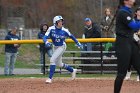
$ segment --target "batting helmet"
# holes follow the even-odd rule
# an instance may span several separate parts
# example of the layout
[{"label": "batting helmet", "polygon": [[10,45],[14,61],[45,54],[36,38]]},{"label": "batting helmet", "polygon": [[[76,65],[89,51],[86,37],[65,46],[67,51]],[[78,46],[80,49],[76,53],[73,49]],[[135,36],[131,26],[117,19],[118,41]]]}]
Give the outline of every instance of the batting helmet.
[{"label": "batting helmet", "polygon": [[62,16],[58,15],[59,16],[55,16],[53,20],[53,24],[57,24],[57,21],[62,20],[63,21],[64,20]]}]

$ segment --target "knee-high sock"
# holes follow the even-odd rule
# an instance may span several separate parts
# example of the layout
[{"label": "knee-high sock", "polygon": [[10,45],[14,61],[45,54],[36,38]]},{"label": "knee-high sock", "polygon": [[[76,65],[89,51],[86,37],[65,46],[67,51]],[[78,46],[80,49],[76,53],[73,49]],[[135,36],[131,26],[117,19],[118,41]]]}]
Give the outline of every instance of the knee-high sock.
[{"label": "knee-high sock", "polygon": [[71,72],[73,72],[73,68],[67,65],[68,64],[63,64],[63,68]]},{"label": "knee-high sock", "polygon": [[56,65],[50,65],[50,70],[49,77],[51,80],[53,76],[55,71]]}]

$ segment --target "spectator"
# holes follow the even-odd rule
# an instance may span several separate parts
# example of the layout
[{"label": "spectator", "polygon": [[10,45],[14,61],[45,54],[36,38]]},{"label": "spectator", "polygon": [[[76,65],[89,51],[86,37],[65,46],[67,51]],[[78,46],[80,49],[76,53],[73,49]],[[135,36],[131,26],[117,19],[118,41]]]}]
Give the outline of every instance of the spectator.
[{"label": "spectator", "polygon": [[[40,56],[40,64],[43,64],[43,54],[44,50],[46,54],[47,53],[49,58],[50,57],[52,56],[52,51],[53,53],[52,47],[44,47],[44,44],[40,43],[42,44],[39,44]],[[45,23],[44,23],[40,25],[40,32],[38,34],[38,39],[43,39],[44,36],[48,29],[48,25]],[[43,74],[43,66],[41,66],[41,74]]]},{"label": "spectator", "polygon": [[[100,28],[95,22],[91,22],[93,21],[89,18],[85,18],[84,22],[85,21],[84,31],[83,38],[100,38],[101,37]],[[93,47],[95,43],[89,43],[91,42],[84,44],[83,45],[84,49],[83,47],[84,51],[92,51],[93,49]]]},{"label": "spectator", "polygon": [[[14,70],[14,66],[17,56],[18,48],[21,46],[18,44],[6,44],[5,47],[5,65],[4,72],[5,76],[10,75],[14,75],[13,70]],[[12,28],[12,30],[10,32],[9,31],[6,37],[5,36],[5,40],[19,40],[20,38],[16,35],[17,31],[17,28],[16,27]]]},{"label": "spectator", "polygon": [[114,38],[115,36],[115,31],[114,33],[115,30],[114,25],[114,21],[113,24],[110,29],[111,30],[107,31],[113,18],[113,16],[112,16],[110,8],[106,8],[104,12],[105,14],[105,15],[102,20],[101,25],[102,33],[102,37],[109,38]]},{"label": "spectator", "polygon": [[[111,24],[113,17],[111,13],[111,12],[110,8],[106,8],[104,12],[105,14],[101,22],[102,36],[104,38],[114,38],[115,36],[115,31],[114,24],[115,26],[114,21],[112,25]],[[112,43],[106,43],[105,45],[104,43],[105,51],[107,51],[112,47]],[[109,26],[111,26],[110,28],[109,30]]]}]

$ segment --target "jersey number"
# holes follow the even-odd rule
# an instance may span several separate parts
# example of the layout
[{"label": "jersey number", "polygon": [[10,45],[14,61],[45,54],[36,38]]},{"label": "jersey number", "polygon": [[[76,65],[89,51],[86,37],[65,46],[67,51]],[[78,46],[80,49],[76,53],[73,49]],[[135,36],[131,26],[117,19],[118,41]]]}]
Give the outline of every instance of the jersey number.
[{"label": "jersey number", "polygon": [[59,42],[60,42],[60,39],[57,39],[54,41]]}]

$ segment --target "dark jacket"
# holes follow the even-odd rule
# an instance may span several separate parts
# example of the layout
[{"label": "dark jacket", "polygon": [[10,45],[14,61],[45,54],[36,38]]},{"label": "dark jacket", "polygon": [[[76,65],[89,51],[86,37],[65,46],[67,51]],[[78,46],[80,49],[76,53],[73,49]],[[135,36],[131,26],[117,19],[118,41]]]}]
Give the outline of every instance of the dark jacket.
[{"label": "dark jacket", "polygon": [[[5,44],[5,52],[12,53],[17,53],[19,46],[17,47],[14,46],[14,44]],[[12,32],[8,32],[7,37],[6,35],[5,40],[20,40],[19,36],[12,34],[10,33]]]},{"label": "dark jacket", "polygon": [[[38,39],[42,39],[44,37],[45,33],[45,31],[40,31],[38,34]],[[40,43],[39,46],[39,50],[42,51],[43,51],[43,47],[45,46],[44,43]]]},{"label": "dark jacket", "polygon": [[[43,47],[46,45],[44,43],[40,43],[39,46],[40,46],[39,49],[40,51],[44,51],[45,48],[45,52],[46,51],[50,49],[52,49],[52,47],[47,47],[46,49],[46,46],[43,50]],[[38,34],[38,39],[43,39],[44,36],[46,32],[41,30]]]},{"label": "dark jacket", "polygon": [[84,31],[85,38],[100,38],[101,36],[101,31],[99,30],[101,30],[99,26],[95,23],[92,23],[92,27],[85,26]]},{"label": "dark jacket", "polygon": [[134,19],[132,19],[133,17],[132,10],[126,7],[122,7],[118,12],[116,18],[116,35],[119,36],[125,37],[129,37],[133,38],[134,30],[127,25]]}]

